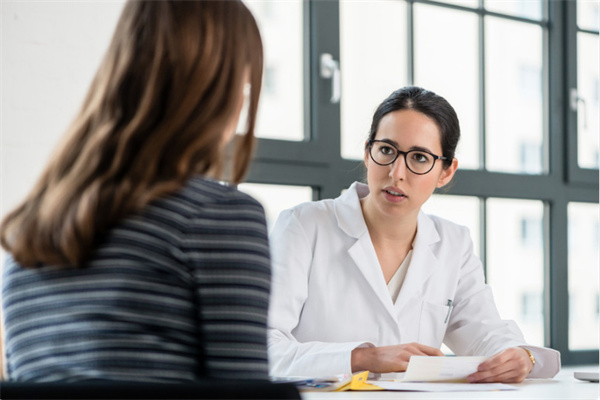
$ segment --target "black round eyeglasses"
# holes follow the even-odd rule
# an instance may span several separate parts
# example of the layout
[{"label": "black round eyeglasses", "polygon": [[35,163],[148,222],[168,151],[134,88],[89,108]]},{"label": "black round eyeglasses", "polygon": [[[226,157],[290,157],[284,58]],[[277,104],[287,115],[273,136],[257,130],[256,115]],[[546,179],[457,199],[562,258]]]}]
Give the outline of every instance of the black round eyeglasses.
[{"label": "black round eyeglasses", "polygon": [[387,141],[379,140],[370,140],[367,146],[371,159],[377,164],[383,166],[389,165],[395,162],[400,155],[404,156],[405,163],[408,169],[413,173],[419,175],[425,175],[433,169],[436,160],[448,160],[448,157],[439,156],[423,150],[412,150],[405,152],[400,150]]}]

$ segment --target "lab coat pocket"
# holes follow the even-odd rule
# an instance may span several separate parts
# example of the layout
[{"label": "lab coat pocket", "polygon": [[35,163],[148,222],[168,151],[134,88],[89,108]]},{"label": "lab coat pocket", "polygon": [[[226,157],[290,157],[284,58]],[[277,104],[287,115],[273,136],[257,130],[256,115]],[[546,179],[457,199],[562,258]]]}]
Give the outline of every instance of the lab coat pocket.
[{"label": "lab coat pocket", "polygon": [[433,347],[439,348],[442,344],[447,326],[445,322],[448,311],[448,306],[439,304],[430,303],[423,300],[422,305],[419,326],[419,343]]}]

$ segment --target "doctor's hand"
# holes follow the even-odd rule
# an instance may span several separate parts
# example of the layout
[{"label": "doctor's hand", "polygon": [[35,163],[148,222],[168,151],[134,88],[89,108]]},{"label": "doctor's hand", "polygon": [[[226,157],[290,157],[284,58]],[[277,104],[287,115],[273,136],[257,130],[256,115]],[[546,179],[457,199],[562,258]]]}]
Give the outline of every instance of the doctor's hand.
[{"label": "doctor's hand", "polygon": [[391,346],[363,348],[357,348],[352,351],[351,358],[351,362],[352,372],[355,372],[367,370],[374,373],[401,372],[406,371],[410,357],[414,355],[421,356],[445,356],[439,349],[417,343],[404,344]]},{"label": "doctor's hand", "polygon": [[478,367],[478,372],[469,375],[467,379],[470,383],[488,383],[492,382],[515,383],[520,383],[527,377],[533,368],[533,364],[526,351],[522,348],[518,347],[514,347],[503,350],[482,363]]}]

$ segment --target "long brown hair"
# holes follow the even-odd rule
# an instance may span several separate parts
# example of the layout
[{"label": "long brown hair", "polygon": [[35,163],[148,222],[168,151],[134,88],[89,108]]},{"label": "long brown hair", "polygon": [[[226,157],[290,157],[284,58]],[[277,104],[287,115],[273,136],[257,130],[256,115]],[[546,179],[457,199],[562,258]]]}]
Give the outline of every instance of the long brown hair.
[{"label": "long brown hair", "polygon": [[5,217],[0,228],[0,243],[21,265],[33,267],[45,264],[82,267],[104,234],[121,219],[143,208],[150,202],[180,189],[194,173],[218,179],[224,169],[224,132],[235,118],[243,97],[243,90],[249,75],[250,90],[246,134],[234,137],[233,165],[228,169],[230,182],[239,183],[245,176],[253,150],[255,121],[262,76],[262,43],[255,20],[242,1],[129,1],[125,6],[108,50],[92,83],[81,109],[36,185],[23,203]]}]

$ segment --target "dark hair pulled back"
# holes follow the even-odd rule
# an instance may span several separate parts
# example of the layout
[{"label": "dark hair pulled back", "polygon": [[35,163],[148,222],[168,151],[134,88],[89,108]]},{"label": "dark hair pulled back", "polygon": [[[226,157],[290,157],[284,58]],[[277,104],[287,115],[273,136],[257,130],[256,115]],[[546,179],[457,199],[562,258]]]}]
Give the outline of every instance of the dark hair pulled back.
[{"label": "dark hair pulled back", "polygon": [[375,139],[376,135],[381,119],[389,113],[396,111],[412,109],[421,113],[432,119],[436,123],[440,130],[443,155],[449,159],[443,162],[446,167],[451,165],[460,136],[460,129],[458,117],[453,107],[449,104],[447,100],[433,92],[416,86],[407,86],[395,91],[379,105],[374,114],[369,135],[369,140]]}]

